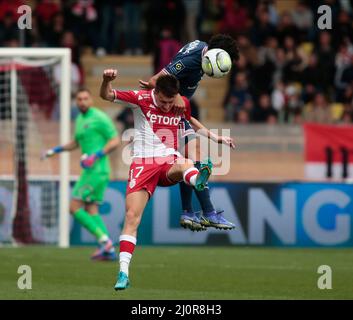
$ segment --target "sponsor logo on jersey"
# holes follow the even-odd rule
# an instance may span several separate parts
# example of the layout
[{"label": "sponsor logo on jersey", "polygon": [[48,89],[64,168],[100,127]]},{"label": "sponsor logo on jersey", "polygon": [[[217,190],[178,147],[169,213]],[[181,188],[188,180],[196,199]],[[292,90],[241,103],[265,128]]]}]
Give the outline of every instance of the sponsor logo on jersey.
[{"label": "sponsor logo on jersey", "polygon": [[171,69],[173,74],[177,74],[182,71],[185,67],[185,66],[181,60],[180,60],[176,62],[169,68]]},{"label": "sponsor logo on jersey", "polygon": [[154,114],[151,113],[151,111],[148,111],[146,115],[149,122],[154,123],[166,125],[175,125],[175,126],[179,124],[181,117],[172,117]]}]

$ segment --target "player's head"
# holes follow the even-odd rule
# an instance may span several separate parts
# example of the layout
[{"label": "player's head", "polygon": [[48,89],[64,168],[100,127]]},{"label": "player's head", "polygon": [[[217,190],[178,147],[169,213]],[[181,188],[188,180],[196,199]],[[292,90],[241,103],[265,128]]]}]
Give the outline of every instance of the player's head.
[{"label": "player's head", "polygon": [[213,49],[222,49],[226,51],[229,55],[233,62],[235,62],[239,60],[239,49],[237,43],[230,35],[224,34],[217,34],[213,36],[212,36],[210,40],[208,42],[208,50]]},{"label": "player's head", "polygon": [[174,104],[174,99],[177,94],[178,94],[179,90],[179,82],[177,78],[173,75],[162,75],[157,79],[155,87],[155,94],[157,106],[165,112],[166,112],[170,111]]},{"label": "player's head", "polygon": [[91,107],[93,102],[90,91],[89,90],[85,88],[80,88],[76,93],[76,104],[80,111],[80,112],[84,113]]}]

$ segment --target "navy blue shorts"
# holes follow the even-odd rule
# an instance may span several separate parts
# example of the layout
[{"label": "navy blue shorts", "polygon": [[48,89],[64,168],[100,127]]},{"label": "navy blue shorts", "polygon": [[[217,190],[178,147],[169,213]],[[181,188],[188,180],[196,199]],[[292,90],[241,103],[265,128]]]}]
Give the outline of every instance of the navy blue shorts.
[{"label": "navy blue shorts", "polygon": [[180,122],[181,135],[180,138],[180,145],[185,145],[190,141],[196,138],[196,134],[189,121],[184,118],[182,118]]}]

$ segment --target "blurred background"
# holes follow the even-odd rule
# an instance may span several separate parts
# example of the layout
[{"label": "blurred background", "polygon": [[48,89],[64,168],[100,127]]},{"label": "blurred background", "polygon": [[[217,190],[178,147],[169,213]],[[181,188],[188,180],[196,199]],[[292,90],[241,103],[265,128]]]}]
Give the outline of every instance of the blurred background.
[{"label": "blurred background", "polygon": [[[113,298],[108,268],[115,271],[116,266],[89,262],[90,249],[75,246],[96,245],[95,238],[72,219],[59,224],[68,217],[68,197],[62,197],[59,180],[66,175],[60,173],[59,156],[40,162],[41,152],[60,143],[60,113],[59,92],[64,90],[59,60],[37,58],[32,60],[5,56],[3,48],[71,48],[71,134],[78,112],[73,95],[82,85],[91,91],[95,105],[110,114],[121,134],[134,124],[129,107],[104,101],[98,95],[104,68],[118,68],[119,78],[113,83],[122,90],[138,89],[138,79],[146,80],[165,66],[184,44],[196,39],[207,41],[216,33],[227,33],[236,38],[240,49],[240,59],[225,78],[214,79],[204,76],[192,100],[192,111],[209,129],[228,129],[237,146],[229,155],[220,154],[216,143],[212,159],[229,161],[229,173],[211,176],[210,191],[212,202],[236,228],[231,231],[209,229],[205,232],[194,233],[179,226],[181,207],[179,187],[158,188],[144,211],[138,235],[138,249],[134,258],[134,289],[122,297],[137,299],[329,299],[352,299],[353,272],[353,45],[353,0],[66,0],[0,0],[0,242],[1,280],[0,297],[22,299],[38,298],[91,299]],[[125,194],[129,163],[123,163],[122,154],[129,142],[125,142],[111,155],[112,177],[99,210],[114,241],[118,243],[125,216]],[[32,292],[22,292],[16,288],[18,266],[24,263],[34,267],[34,283]],[[319,265],[333,268],[333,290],[318,290],[317,283]],[[19,30],[17,8],[25,3],[32,9],[32,29]],[[71,188],[80,173],[80,151],[70,154]],[[318,29],[319,7],[328,6],[326,25],[332,17],[332,29]],[[41,246],[5,248],[15,243],[73,245],[67,250]],[[201,209],[194,196],[194,210]]]},{"label": "blurred background", "polygon": [[[69,47],[72,51],[72,91],[83,85],[91,90],[97,106],[102,108],[114,118],[120,129],[132,126],[131,113],[99,98],[98,93],[102,70],[108,67],[119,68],[120,76],[117,82],[122,89],[138,88],[138,79],[146,80],[168,63],[173,56],[185,43],[197,39],[206,41],[215,33],[229,33],[237,39],[242,55],[227,78],[216,80],[204,76],[193,100],[193,113],[211,128],[230,128],[238,144],[237,152],[233,152],[230,175],[216,177],[220,180],[305,179],[304,138],[302,125],[307,122],[315,122],[325,124],[351,124],[353,120],[353,54],[352,1],[346,0],[283,0],[279,1],[265,0],[158,0],[154,1],[140,0],[63,1],[53,0],[27,1],[18,0],[6,1],[0,2],[0,46],[5,47]],[[318,7],[323,4],[332,7],[333,30],[321,30],[317,29]],[[18,8],[22,3],[32,7],[32,29],[23,31],[17,28]],[[115,178],[126,178],[126,168],[116,155],[113,161]],[[54,108],[46,113],[46,120],[58,119],[58,112]],[[72,174],[78,174],[78,164],[72,161]],[[72,120],[79,113],[72,102]],[[40,168],[34,168],[34,172],[40,173]]]},{"label": "blurred background", "polygon": [[[128,109],[119,108],[99,98],[98,93],[102,70],[109,67],[119,68],[120,77],[117,82],[122,89],[138,88],[138,79],[146,80],[166,65],[177,51],[186,43],[198,39],[206,41],[215,33],[229,33],[237,39],[242,55],[227,78],[217,80],[204,77],[193,99],[193,113],[211,128],[229,128],[238,145],[237,151],[231,154],[233,164],[228,176],[218,176],[217,180],[232,180],[305,179],[304,137],[303,123],[338,124],[353,124],[353,26],[352,22],[353,2],[349,0],[256,0],[252,1],[238,0],[99,0],[58,1],[54,0],[24,1],[20,0],[7,1],[1,0],[0,5],[0,43],[2,47],[66,47],[72,49],[72,93],[82,86],[89,88],[94,96],[95,105],[102,108],[112,116],[121,130],[132,126],[132,117]],[[32,29],[23,31],[17,28],[18,8],[22,3],[32,7]],[[332,10],[332,30],[319,30],[317,25],[319,5],[329,5]],[[120,163],[118,157],[114,157],[114,178],[126,178],[126,166]],[[54,108],[45,114],[46,120],[56,121],[60,115]],[[72,174],[78,174],[78,161],[73,161]],[[79,113],[72,101],[72,120]],[[11,160],[3,170],[11,171]],[[0,115],[7,114],[3,109]]]},{"label": "blurred background", "polygon": [[[321,227],[326,233],[320,234],[317,228],[302,230],[297,228],[299,245],[353,245],[353,219],[343,222],[343,232],[338,223],[339,213],[353,214],[352,186],[353,166],[353,0],[153,0],[86,0],[66,1],[50,0],[26,1],[18,0],[8,1],[0,0],[0,47],[70,48],[72,53],[71,72],[71,120],[75,120],[78,112],[73,95],[79,87],[86,86],[92,93],[95,105],[109,114],[121,132],[133,126],[133,119],[129,108],[102,100],[98,93],[104,68],[118,68],[119,76],[115,83],[120,89],[138,89],[138,79],[147,80],[165,66],[184,44],[196,39],[207,41],[216,33],[227,33],[236,38],[240,49],[240,59],[225,78],[214,79],[204,76],[192,101],[192,113],[211,129],[228,129],[238,145],[230,154],[230,169],[227,174],[212,176],[215,191],[212,196],[217,206],[224,208],[230,221],[239,216],[239,225],[261,221],[262,207],[270,215],[269,220],[275,227],[274,217],[282,211],[289,215],[295,215],[300,222],[306,213],[321,212]],[[30,178],[57,181],[59,175],[59,156],[44,163],[39,161],[40,151],[59,144],[59,104],[52,102],[55,97],[55,90],[50,89],[61,83],[60,72],[55,66],[29,81],[31,89],[24,94],[29,100],[31,119],[28,131],[27,171]],[[3,199],[7,193],[6,184],[14,176],[13,145],[10,126],[4,126],[11,117],[6,69],[0,68],[0,90],[8,93],[0,95],[0,121],[2,133],[0,140],[0,175],[4,188]],[[116,225],[116,211],[122,224],[124,214],[122,205],[129,164],[122,162],[121,154],[126,142],[111,155],[114,181],[107,193],[107,202],[100,210]],[[185,243],[195,241],[201,243],[208,241],[204,235],[193,238],[183,233],[178,236],[167,233],[163,239],[154,238],[153,233],[162,229],[152,225],[152,217],[159,214],[158,207],[148,207],[146,215],[146,239],[141,243]],[[32,30],[19,30],[17,26],[17,7],[27,3],[32,9]],[[325,4],[331,9],[332,29],[319,30],[317,22],[320,16],[317,8]],[[271,240],[253,238],[249,238],[243,241],[239,232],[229,236],[232,243],[279,243],[276,237]],[[162,212],[169,207],[170,223],[177,229],[179,207],[163,202],[159,203]],[[73,180],[80,174],[79,150],[71,154],[70,170]],[[275,230],[291,230],[297,226],[288,221]],[[44,73],[50,88],[41,86]],[[156,198],[168,199],[164,189]],[[172,188],[169,195],[178,196],[178,190]],[[280,238],[283,243],[292,243],[290,239]],[[287,194],[288,189],[295,192],[295,197]],[[92,240],[87,234],[85,239],[78,243]],[[302,235],[312,232],[312,236]]]}]

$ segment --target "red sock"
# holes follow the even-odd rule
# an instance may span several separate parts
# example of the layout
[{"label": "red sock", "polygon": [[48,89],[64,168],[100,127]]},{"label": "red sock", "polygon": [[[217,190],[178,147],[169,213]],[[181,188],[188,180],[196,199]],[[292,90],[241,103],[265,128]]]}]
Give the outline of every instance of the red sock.
[{"label": "red sock", "polygon": [[196,178],[199,172],[197,168],[193,167],[191,167],[184,172],[183,177],[185,183],[189,185],[195,186],[196,182]]},{"label": "red sock", "polygon": [[130,262],[136,245],[136,238],[132,236],[128,235],[121,235],[119,239],[120,241],[120,251],[119,258],[120,266],[120,270],[128,275],[129,267]]}]

